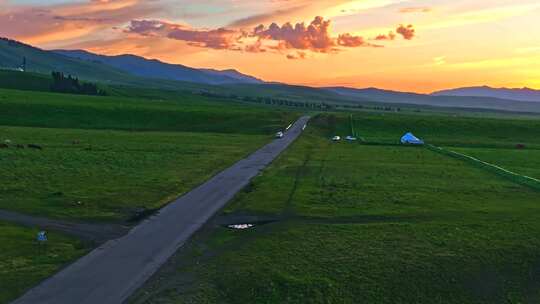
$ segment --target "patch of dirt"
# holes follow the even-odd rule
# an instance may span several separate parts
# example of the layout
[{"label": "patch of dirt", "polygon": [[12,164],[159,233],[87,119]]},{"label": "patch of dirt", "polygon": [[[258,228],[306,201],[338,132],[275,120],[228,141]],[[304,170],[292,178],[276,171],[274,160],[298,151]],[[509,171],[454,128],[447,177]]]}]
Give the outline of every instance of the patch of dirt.
[{"label": "patch of dirt", "polygon": [[118,238],[126,234],[130,229],[130,227],[126,226],[110,224],[94,224],[73,222],[37,217],[4,210],[0,210],[0,220],[17,224],[33,228],[37,227],[42,230],[49,231],[56,231],[77,237],[82,239],[100,244],[112,239]]}]

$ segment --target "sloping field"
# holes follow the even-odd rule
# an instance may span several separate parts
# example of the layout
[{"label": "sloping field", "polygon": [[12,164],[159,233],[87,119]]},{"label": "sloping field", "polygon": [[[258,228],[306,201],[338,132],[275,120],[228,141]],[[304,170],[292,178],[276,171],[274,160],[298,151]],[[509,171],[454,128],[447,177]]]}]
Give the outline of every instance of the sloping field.
[{"label": "sloping field", "polygon": [[[0,165],[7,170],[0,178],[1,191],[0,208],[49,217],[102,220],[125,220],[142,209],[158,208],[173,198],[183,193],[262,145],[271,138],[274,132],[288,125],[297,115],[263,108],[252,108],[223,103],[214,103],[188,95],[185,99],[156,102],[142,99],[95,97],[2,90],[0,94],[0,132],[0,141],[9,140],[10,148],[0,150]],[[40,146],[41,150],[28,148],[28,144]]]}]

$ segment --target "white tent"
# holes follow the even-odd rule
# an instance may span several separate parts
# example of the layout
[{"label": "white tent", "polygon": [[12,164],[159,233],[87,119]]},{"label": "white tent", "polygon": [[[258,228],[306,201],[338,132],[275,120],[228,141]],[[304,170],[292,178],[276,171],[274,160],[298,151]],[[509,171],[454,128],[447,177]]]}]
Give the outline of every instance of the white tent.
[{"label": "white tent", "polygon": [[404,144],[423,145],[424,143],[424,141],[420,139],[415,136],[410,132],[407,132],[401,139],[401,143]]}]

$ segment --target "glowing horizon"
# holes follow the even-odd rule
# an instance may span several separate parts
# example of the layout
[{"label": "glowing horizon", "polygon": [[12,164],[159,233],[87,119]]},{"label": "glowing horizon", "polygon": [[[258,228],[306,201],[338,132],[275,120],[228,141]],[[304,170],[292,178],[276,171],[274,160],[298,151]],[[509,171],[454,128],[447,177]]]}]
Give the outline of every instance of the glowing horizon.
[{"label": "glowing horizon", "polygon": [[375,87],[402,91],[427,92],[458,87],[483,86],[519,88],[526,87],[540,89],[540,18],[540,4],[535,0],[528,0],[512,3],[505,0],[482,1],[448,0],[425,1],[413,0],[337,0],[333,1],[283,0],[248,1],[234,0],[156,0],[152,1],[132,0],[53,0],[45,5],[35,0],[10,1],[0,0],[0,35],[46,49],[83,49],[91,52],[108,55],[131,54],[199,68],[232,69],[269,81],[316,86]]}]

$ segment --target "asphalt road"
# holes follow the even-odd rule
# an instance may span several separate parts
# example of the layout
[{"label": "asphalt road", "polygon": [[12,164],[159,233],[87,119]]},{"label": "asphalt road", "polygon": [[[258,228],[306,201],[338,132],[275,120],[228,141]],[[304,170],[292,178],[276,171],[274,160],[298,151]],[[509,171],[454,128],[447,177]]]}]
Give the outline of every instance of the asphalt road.
[{"label": "asphalt road", "polygon": [[18,304],[110,304],[121,304],[154,273],[203,225],[257,175],[263,169],[268,165],[300,135],[310,117],[302,117],[287,131],[282,139],[277,139],[260,149],[163,208],[159,213],[141,223],[123,237],[109,241],[32,289],[13,303]]}]

